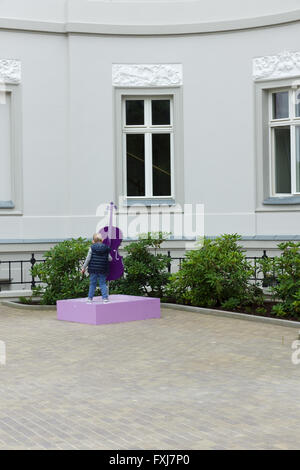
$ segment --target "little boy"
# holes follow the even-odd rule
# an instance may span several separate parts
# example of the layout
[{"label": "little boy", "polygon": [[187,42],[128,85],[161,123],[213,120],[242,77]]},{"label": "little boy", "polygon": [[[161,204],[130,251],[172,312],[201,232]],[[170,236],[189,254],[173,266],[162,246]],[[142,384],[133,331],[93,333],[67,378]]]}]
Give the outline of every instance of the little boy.
[{"label": "little boy", "polygon": [[91,245],[86,259],[82,269],[83,274],[88,266],[89,273],[90,277],[90,284],[88,298],[88,303],[92,303],[94,295],[98,281],[101,290],[102,296],[104,303],[108,303],[108,294],[106,282],[106,278],[108,273],[109,265],[109,258],[110,248],[102,243],[102,238],[100,234],[97,233],[93,235],[92,247]]}]

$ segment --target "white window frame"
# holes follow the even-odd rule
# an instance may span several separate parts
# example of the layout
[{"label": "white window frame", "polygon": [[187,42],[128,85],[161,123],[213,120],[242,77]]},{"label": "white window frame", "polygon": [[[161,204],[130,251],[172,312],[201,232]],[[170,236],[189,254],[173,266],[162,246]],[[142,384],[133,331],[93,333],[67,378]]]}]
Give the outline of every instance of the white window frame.
[{"label": "white window frame", "polygon": [[10,215],[19,216],[23,215],[23,182],[22,159],[22,134],[21,130],[22,124],[21,99],[21,88],[19,84],[5,83],[5,92],[10,94],[11,100],[11,177],[11,189],[12,197],[11,204],[3,207],[3,201],[0,201],[0,217]]},{"label": "white window frame", "polygon": [[[183,206],[185,202],[184,141],[184,125],[183,120],[184,114],[182,86],[159,86],[151,87],[113,86],[114,113],[114,120],[115,130],[113,142],[114,152],[114,172],[115,184],[114,197],[116,201],[119,201],[119,207],[137,206],[144,207],[160,206],[161,204],[176,207],[179,205]],[[171,169],[173,176],[172,186],[173,197],[156,197],[148,198],[144,197],[138,198],[133,197],[127,198],[124,185],[124,175],[126,175],[124,164],[125,159],[124,154],[123,131],[123,111],[122,107],[123,97],[131,98],[152,96],[156,98],[169,96],[172,98],[173,110],[173,136],[172,149],[173,159]]]},{"label": "white window frame", "polygon": [[[158,199],[167,200],[175,198],[174,183],[174,112],[173,95],[156,95],[154,92],[153,95],[124,95],[122,98],[122,128],[123,166],[124,170],[123,175],[123,184],[126,200],[154,200]],[[145,137],[145,196],[127,196],[127,163],[126,140],[126,135],[131,133],[134,134],[143,134]],[[170,134],[170,159],[171,181],[171,194],[166,196],[153,195],[152,160],[152,134],[158,134],[160,133]],[[152,108],[151,104],[152,100],[170,100],[170,124],[166,125],[152,125]],[[144,125],[126,125],[126,100],[144,100]]]},{"label": "white window frame", "polygon": [[[296,127],[300,127],[300,116],[296,117],[296,93],[300,93],[300,88],[296,87],[283,87],[279,88],[274,88],[269,91],[269,144],[270,152],[269,167],[271,187],[271,195],[275,197],[283,197],[298,196],[300,195],[300,191],[296,192]],[[274,129],[280,127],[286,127],[286,126],[290,127],[290,144],[291,154],[290,158],[291,164],[291,193],[276,193],[276,179],[275,156],[275,134]],[[273,94],[280,92],[289,92],[289,115],[287,118],[273,119]]]}]

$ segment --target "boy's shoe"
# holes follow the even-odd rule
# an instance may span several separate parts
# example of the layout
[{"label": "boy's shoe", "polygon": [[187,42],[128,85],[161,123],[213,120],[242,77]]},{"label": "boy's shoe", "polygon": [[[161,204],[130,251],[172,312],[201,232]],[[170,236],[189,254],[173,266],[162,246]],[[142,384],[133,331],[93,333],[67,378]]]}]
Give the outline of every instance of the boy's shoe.
[{"label": "boy's shoe", "polygon": [[92,304],[93,303],[93,299],[88,298],[87,303],[88,304]]},{"label": "boy's shoe", "polygon": [[104,299],[103,302],[104,303],[106,304],[109,303],[109,299]]}]

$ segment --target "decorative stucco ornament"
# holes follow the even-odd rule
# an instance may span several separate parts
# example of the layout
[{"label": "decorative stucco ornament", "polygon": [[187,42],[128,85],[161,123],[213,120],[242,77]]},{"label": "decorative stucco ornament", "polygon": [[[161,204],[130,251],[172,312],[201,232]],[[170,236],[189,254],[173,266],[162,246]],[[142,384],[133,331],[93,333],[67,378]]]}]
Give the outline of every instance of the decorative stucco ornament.
[{"label": "decorative stucco ornament", "polygon": [[10,84],[17,84],[21,82],[21,62],[17,60],[7,59],[0,59],[0,82]]},{"label": "decorative stucco ornament", "polygon": [[294,52],[284,51],[277,55],[260,57],[253,59],[253,80],[266,79],[270,79],[287,78],[296,76],[300,76],[300,52]]},{"label": "decorative stucco ornament", "polygon": [[181,64],[113,64],[112,69],[112,80],[113,86],[132,87],[148,87],[171,86],[178,86],[182,85],[183,77]]}]

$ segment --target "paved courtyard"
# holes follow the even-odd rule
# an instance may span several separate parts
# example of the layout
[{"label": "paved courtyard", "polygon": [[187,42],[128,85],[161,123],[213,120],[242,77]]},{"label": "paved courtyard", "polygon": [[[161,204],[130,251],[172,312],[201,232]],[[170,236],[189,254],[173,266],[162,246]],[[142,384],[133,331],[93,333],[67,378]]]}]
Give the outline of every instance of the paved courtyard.
[{"label": "paved courtyard", "polygon": [[6,366],[0,365],[0,449],[296,449],[300,448],[300,365],[293,365],[291,359],[291,343],[297,338],[299,330],[238,320],[212,317],[195,313],[162,309],[162,319],[100,326],[90,326],[56,321],[54,311],[37,312],[16,310],[0,305],[0,340],[5,341],[7,350]]}]

